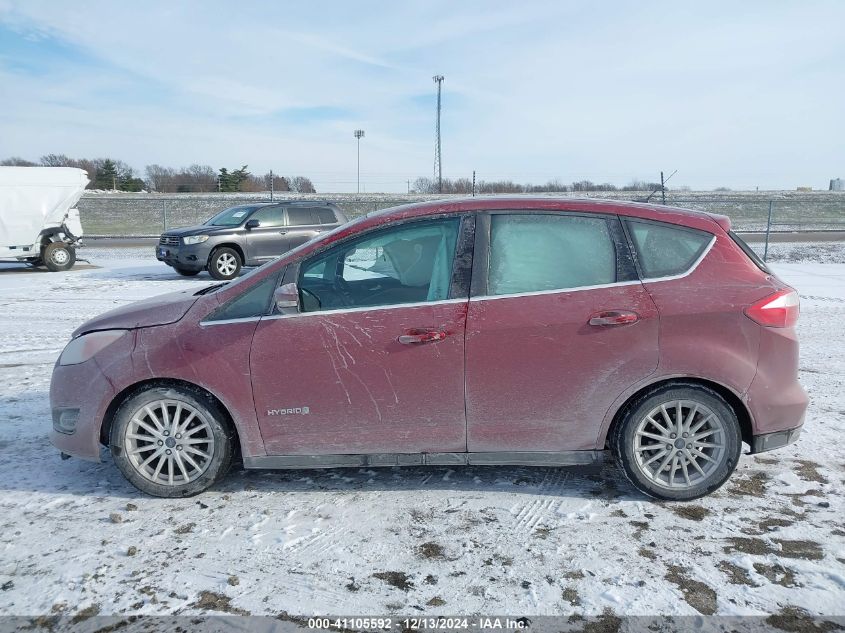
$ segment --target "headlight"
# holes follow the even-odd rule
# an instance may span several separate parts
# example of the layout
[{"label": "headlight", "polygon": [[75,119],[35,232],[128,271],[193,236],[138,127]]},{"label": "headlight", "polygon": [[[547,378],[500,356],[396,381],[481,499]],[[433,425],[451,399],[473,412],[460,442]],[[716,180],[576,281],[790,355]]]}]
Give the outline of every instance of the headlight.
[{"label": "headlight", "polygon": [[209,239],[209,235],[197,235],[195,236],[187,236],[183,238],[183,242],[187,245],[198,244],[204,242]]},{"label": "headlight", "polygon": [[59,365],[70,365],[82,363],[86,361],[102,350],[123,336],[129,330],[108,330],[88,333],[70,341],[65,348],[62,353],[59,360]]}]

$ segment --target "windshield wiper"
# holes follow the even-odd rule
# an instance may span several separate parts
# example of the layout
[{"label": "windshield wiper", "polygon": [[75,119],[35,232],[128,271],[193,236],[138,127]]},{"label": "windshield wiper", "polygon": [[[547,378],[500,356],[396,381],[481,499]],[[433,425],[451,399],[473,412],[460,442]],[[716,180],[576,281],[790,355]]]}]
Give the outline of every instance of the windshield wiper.
[{"label": "windshield wiper", "polygon": [[198,296],[207,294],[215,291],[225,286],[228,282],[218,284],[214,284],[201,289],[194,294],[194,296]]}]

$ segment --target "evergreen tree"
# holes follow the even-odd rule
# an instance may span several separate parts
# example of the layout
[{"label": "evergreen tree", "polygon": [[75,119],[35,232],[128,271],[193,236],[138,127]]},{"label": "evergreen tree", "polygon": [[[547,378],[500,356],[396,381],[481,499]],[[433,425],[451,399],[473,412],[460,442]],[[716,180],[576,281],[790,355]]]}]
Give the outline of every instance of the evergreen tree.
[{"label": "evergreen tree", "polygon": [[102,164],[97,170],[94,180],[94,188],[98,189],[109,190],[117,189],[117,185],[119,180],[117,169],[114,163],[111,159],[105,159]]}]

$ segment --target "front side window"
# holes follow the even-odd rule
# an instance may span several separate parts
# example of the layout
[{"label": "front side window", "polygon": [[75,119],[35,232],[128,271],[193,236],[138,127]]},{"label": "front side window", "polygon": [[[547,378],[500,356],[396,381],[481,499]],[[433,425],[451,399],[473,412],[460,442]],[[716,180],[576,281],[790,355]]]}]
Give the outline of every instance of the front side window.
[{"label": "front side window", "polygon": [[630,235],[635,247],[642,274],[644,279],[676,275],[685,273],[692,267],[707,247],[714,236],[710,233],[669,224],[629,220],[625,220]]},{"label": "front side window", "polygon": [[259,221],[259,225],[261,228],[272,227],[279,227],[284,225],[284,211],[283,207],[266,207],[255,212],[250,219],[255,219]]},{"label": "front side window", "polygon": [[491,231],[488,276],[488,295],[497,295],[567,289],[613,283],[616,279],[616,252],[606,219],[550,214],[496,214],[491,216]]},{"label": "front side window", "polygon": [[397,226],[334,247],[322,254],[302,264],[299,279],[302,311],[307,312],[355,307],[369,307],[444,300],[448,298],[460,218]]}]

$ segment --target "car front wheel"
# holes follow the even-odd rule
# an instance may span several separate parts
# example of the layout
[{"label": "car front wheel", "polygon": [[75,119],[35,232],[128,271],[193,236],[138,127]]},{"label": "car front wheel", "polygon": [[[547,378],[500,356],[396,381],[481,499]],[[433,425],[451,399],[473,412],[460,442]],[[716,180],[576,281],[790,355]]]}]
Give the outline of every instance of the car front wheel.
[{"label": "car front wheel", "polygon": [[63,242],[51,242],[44,247],[42,251],[42,259],[45,266],[52,272],[66,271],[72,268],[76,260],[75,248]]},{"label": "car front wheel", "polygon": [[200,493],[224,476],[231,465],[235,437],[226,421],[226,414],[213,399],[201,390],[178,386],[152,386],[135,393],[126,399],[116,412],[110,435],[110,448],[116,464],[127,479],[139,490],[158,497],[186,497]]},{"label": "car front wheel", "polygon": [[227,247],[223,247],[215,250],[211,255],[209,259],[208,268],[210,274],[214,279],[221,280],[230,280],[237,276],[242,266],[241,258],[238,252],[231,248]]},{"label": "car front wheel", "polygon": [[633,485],[644,494],[660,499],[677,501],[697,499],[721,487],[736,467],[741,451],[741,434],[736,414],[730,405],[716,392],[704,386],[693,384],[670,384],[658,388],[640,397],[629,406],[613,432],[611,439],[611,447],[617,462]]}]

